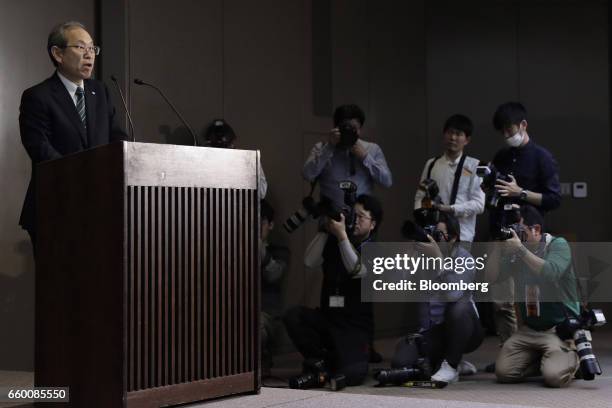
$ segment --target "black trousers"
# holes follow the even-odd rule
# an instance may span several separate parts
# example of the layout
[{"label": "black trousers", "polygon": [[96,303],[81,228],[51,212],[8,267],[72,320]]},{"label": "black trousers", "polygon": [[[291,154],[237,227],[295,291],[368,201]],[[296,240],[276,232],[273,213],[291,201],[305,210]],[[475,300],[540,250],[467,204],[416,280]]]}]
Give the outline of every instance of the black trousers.
[{"label": "black trousers", "polygon": [[349,322],[342,322],[319,309],[312,309],[301,306],[296,306],[288,311],[283,319],[289,336],[298,350],[305,359],[324,359],[328,365],[332,374],[341,374],[345,376],[347,385],[352,386],[362,384],[368,373],[369,343],[371,335],[370,331],[358,326],[353,325]]},{"label": "black trousers", "polygon": [[429,357],[432,368],[436,370],[444,359],[452,366],[456,368],[461,359],[464,354],[474,351],[480,346],[484,338],[484,331],[481,325],[478,317],[471,302],[462,301],[452,303],[448,303],[445,312],[444,321],[440,324],[431,327],[425,334],[427,353]]},{"label": "black trousers", "polygon": [[456,368],[465,353],[473,351],[479,347],[484,338],[484,331],[481,326],[479,318],[470,302],[459,301],[452,303],[448,303],[446,308],[443,322],[432,327],[423,333],[423,346],[417,348],[414,343],[401,338],[398,343],[392,361],[392,366],[396,368],[413,366],[420,355],[424,354],[429,360],[432,371],[436,372],[444,358],[452,366]]}]

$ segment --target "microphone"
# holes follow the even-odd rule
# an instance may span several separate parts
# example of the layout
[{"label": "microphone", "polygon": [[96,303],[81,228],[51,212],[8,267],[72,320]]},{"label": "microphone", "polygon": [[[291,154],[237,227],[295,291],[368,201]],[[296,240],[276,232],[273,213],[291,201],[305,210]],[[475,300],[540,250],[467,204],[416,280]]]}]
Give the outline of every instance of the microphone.
[{"label": "microphone", "polygon": [[113,81],[120,96],[127,116],[128,118],[132,133],[132,141],[134,142],[136,141],[135,136],[135,132],[133,123],[127,104],[120,87],[118,83],[117,78],[113,75],[110,76],[110,77],[112,81]]},{"label": "microphone", "polygon": [[175,113],[189,131],[193,139],[194,146],[198,146],[196,136],[192,128],[165,95],[158,87],[150,83],[148,83],[140,79],[136,78],[134,80],[134,84],[148,86],[156,90],[162,97]]}]

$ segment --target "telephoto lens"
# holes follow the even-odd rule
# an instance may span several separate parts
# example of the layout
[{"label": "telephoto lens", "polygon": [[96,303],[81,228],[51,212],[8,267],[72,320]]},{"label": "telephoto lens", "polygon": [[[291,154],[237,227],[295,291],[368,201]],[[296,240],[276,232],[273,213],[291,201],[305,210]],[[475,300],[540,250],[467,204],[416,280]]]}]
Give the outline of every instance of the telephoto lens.
[{"label": "telephoto lens", "polygon": [[424,380],[424,373],[422,369],[418,368],[406,367],[395,369],[384,369],[379,371],[375,376],[375,379],[379,382],[378,386],[390,385],[394,385],[398,386],[410,381],[419,380]]},{"label": "telephoto lens", "polygon": [[589,381],[594,380],[595,375],[601,375],[602,371],[595,355],[594,354],[591,343],[591,336],[589,330],[579,329],[574,334],[574,339],[580,362],[580,369],[583,379]]},{"label": "telephoto lens", "polygon": [[321,387],[325,384],[325,378],[322,382],[318,374],[314,373],[307,373],[299,376],[294,377],[290,378],[289,383],[289,387],[292,389],[305,389]]},{"label": "telephoto lens", "polygon": [[305,389],[323,387],[328,379],[328,374],[324,360],[316,359],[308,359],[303,361],[303,373],[302,375],[290,378],[289,383],[289,387],[293,389]]}]

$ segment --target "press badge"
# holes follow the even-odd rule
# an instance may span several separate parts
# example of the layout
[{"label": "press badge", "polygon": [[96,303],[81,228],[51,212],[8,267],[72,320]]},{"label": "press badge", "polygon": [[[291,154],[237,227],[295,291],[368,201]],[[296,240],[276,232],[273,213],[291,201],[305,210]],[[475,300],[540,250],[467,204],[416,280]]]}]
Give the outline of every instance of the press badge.
[{"label": "press badge", "polygon": [[527,317],[540,317],[540,303],[539,298],[540,294],[540,290],[538,285],[525,285],[525,297],[526,313]]},{"label": "press badge", "polygon": [[344,306],[344,296],[333,295],[335,296],[329,296],[329,307],[332,308],[343,308]]}]

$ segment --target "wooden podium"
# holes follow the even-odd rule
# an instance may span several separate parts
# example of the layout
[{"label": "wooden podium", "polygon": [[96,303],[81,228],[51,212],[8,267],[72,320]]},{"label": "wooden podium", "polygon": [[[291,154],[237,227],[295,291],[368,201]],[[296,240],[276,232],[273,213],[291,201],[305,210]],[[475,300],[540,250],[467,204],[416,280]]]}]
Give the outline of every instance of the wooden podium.
[{"label": "wooden podium", "polygon": [[161,407],[235,394],[260,392],[259,359],[259,245],[258,152],[250,151],[139,143],[118,142],[40,164],[37,170],[37,220],[35,358],[35,383],[36,387],[69,386],[71,407]]}]

